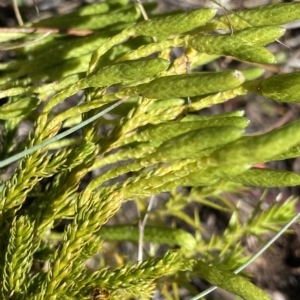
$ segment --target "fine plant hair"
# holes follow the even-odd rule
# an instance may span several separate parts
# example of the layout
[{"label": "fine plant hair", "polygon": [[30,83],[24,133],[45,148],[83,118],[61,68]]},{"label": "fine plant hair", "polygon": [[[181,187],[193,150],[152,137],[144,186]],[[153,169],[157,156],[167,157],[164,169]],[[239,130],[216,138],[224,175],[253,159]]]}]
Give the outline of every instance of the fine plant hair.
[{"label": "fine plant hair", "polygon": [[[247,274],[237,275],[235,271],[250,257],[241,241],[244,236],[254,236],[262,239],[265,234],[276,232],[295,216],[296,199],[290,198],[279,204],[278,200],[261,210],[264,196],[243,223],[240,207],[227,200],[225,193],[242,193],[248,187],[282,187],[300,185],[300,176],[293,172],[257,167],[267,162],[297,157],[300,153],[300,120],[294,121],[263,134],[249,135],[244,132],[250,121],[239,111],[209,116],[201,114],[201,110],[252,93],[280,102],[300,102],[300,72],[263,76],[266,66],[276,63],[276,56],[265,46],[277,41],[286,31],[280,26],[300,19],[300,2],[284,3],[231,12],[217,17],[215,8],[202,8],[188,12],[156,14],[154,3],[144,4],[150,20],[143,20],[139,6],[126,0],[111,0],[85,6],[65,15],[50,17],[15,29],[0,32],[1,49],[14,51],[12,58],[0,64],[0,96],[1,142],[0,235],[1,253],[0,257],[1,299],[35,300],[50,299],[150,299],[157,290],[167,299],[178,299],[178,288],[185,288],[191,297],[199,293],[190,283],[194,276],[248,300],[271,299],[266,293],[251,283]],[[197,210],[200,205],[209,206],[231,216],[224,233],[216,233],[208,238]],[[249,67],[241,70],[198,71],[204,66],[224,56],[244,62]],[[132,255],[123,252],[120,244],[128,241],[138,246]],[[21,138],[20,132],[25,123],[33,126],[26,137]],[[82,127],[79,132],[69,135],[74,128]],[[137,214],[132,212],[132,203],[136,204]],[[192,206],[194,214],[187,212]]]}]

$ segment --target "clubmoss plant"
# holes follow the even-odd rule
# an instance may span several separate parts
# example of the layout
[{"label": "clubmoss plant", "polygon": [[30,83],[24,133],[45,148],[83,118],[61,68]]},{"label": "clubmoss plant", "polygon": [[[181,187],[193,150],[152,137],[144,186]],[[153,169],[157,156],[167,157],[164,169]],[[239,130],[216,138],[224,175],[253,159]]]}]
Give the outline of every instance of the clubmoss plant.
[{"label": "clubmoss plant", "polygon": [[[248,186],[273,187],[300,185],[300,176],[292,172],[257,168],[257,164],[300,156],[300,120],[260,135],[245,135],[245,129],[249,123],[241,111],[211,116],[195,114],[203,109],[252,92],[280,102],[300,102],[300,72],[263,77],[264,65],[276,63],[276,57],[264,46],[277,41],[285,32],[280,25],[300,19],[300,3],[283,3],[239,11],[216,17],[216,9],[208,8],[174,14],[151,16],[150,20],[144,21],[137,6],[125,0],[112,0],[86,6],[74,12],[25,25],[26,30],[0,34],[3,49],[13,49],[16,57],[0,64],[0,96],[4,101],[0,108],[0,116],[2,127],[0,148],[2,175],[0,198],[1,254],[0,258],[1,298],[26,300],[83,299],[150,299],[157,287],[166,299],[176,299],[176,285],[186,288],[191,296],[198,293],[189,282],[194,275],[246,299],[270,299],[268,295],[254,285],[245,277],[233,273],[248,257],[240,240],[247,235],[261,236],[272,231],[276,232],[295,215],[295,199],[289,199],[282,204],[274,203],[262,211],[259,203],[245,223],[241,223],[239,208],[226,199],[224,192],[240,192]],[[196,208],[194,216],[183,210],[193,203],[200,203],[232,214],[225,233],[206,239]],[[260,65],[243,70],[224,70],[216,72],[200,72],[198,67],[215,60],[221,56],[229,56],[235,59]],[[115,241],[150,242],[154,244],[142,260],[122,254]],[[144,223],[120,206],[134,200],[140,213],[145,214]],[[34,125],[26,140],[18,139],[20,126],[26,119]],[[163,198],[152,213],[147,203],[147,198],[155,196]],[[179,220],[185,224],[182,228],[166,227],[167,219]],[[71,127],[84,124],[80,134],[68,136]],[[166,244],[172,251],[157,251],[158,244]],[[171,54],[176,47],[184,50],[175,59]],[[67,106],[64,101],[75,94],[80,95]],[[68,223],[61,233],[57,229],[62,222]],[[146,4],[146,9],[150,14],[154,5]],[[110,110],[113,115],[97,118]],[[40,38],[42,29],[49,34]],[[94,265],[85,264],[93,257]],[[182,186],[191,188],[188,194]]]}]

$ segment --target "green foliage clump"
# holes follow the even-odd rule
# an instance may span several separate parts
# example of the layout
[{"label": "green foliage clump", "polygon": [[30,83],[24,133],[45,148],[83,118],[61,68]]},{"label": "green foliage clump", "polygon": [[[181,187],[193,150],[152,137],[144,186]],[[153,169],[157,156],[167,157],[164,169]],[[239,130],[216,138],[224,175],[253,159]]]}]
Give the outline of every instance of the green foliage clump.
[{"label": "green foliage clump", "polygon": [[[257,168],[256,164],[299,156],[300,126],[299,120],[264,134],[251,136],[245,134],[245,129],[249,122],[240,111],[212,116],[204,116],[193,113],[251,92],[281,102],[300,102],[299,72],[261,78],[264,64],[276,64],[276,57],[264,46],[275,41],[285,33],[282,24],[298,20],[300,15],[300,3],[284,3],[235,12],[222,17],[215,17],[217,11],[211,8],[154,17],[144,22],[138,7],[125,0],[112,0],[87,6],[71,13],[27,25],[34,28],[46,27],[60,29],[40,40],[38,31],[29,34],[0,35],[1,41],[6,48],[23,43],[24,47],[14,49],[16,58],[1,64],[0,97],[8,99],[0,108],[2,128],[1,155],[2,179],[0,193],[1,258],[0,263],[1,299],[130,299],[134,297],[149,299],[157,286],[167,299],[173,299],[168,289],[171,281],[185,287],[192,294],[198,293],[189,283],[191,276],[198,276],[245,299],[270,299],[267,295],[242,276],[232,272],[248,258],[239,240],[246,235],[260,236],[271,231],[276,231],[294,215],[295,200],[289,199],[282,205],[275,203],[265,211],[255,210],[244,225],[240,222],[239,210],[223,197],[222,192],[240,192],[247,186],[275,187],[299,185],[300,176],[291,172]],[[197,212],[193,218],[183,210],[193,203],[200,203],[232,214],[225,233],[206,239]],[[141,243],[141,238],[146,242],[169,245],[173,250],[158,257],[155,246],[146,253],[146,259],[132,264],[130,259],[118,252],[116,241],[132,241]],[[137,227],[137,218],[128,222],[127,211],[122,212],[122,204],[134,199],[139,210],[146,213],[147,198],[165,192],[169,193],[169,201],[163,201],[149,216],[148,225]],[[201,72],[196,69],[221,56],[230,56],[235,59],[262,65],[244,70],[227,70],[216,72]],[[81,134],[52,142],[63,130],[84,123]],[[18,138],[20,124],[25,120],[32,121],[34,128],[25,141]],[[180,220],[186,224],[182,229],[165,227],[165,221],[171,218]],[[78,93],[83,96],[78,103],[60,109],[67,98]],[[96,270],[85,265],[92,256],[98,263]],[[69,222],[61,234],[55,229],[62,220]],[[179,47],[185,50],[176,58],[172,58],[171,51]],[[22,158],[15,155],[25,148],[33,148]],[[110,109],[114,103],[111,117],[97,118]],[[189,196],[177,187],[191,187]],[[5,169],[7,165],[21,158],[18,164]],[[195,234],[187,232],[188,226]],[[153,7],[147,4],[149,12]],[[111,225],[104,225],[110,219]]]}]

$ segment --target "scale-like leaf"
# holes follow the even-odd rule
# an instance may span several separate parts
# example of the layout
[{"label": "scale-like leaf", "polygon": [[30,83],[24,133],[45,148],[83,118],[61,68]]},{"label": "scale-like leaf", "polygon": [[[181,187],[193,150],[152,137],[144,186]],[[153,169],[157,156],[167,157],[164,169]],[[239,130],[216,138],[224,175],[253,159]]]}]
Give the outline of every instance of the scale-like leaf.
[{"label": "scale-like leaf", "polygon": [[250,121],[243,117],[220,117],[212,118],[214,117],[207,118],[203,118],[199,119],[199,116],[193,115],[188,116],[189,117],[197,117],[199,120],[184,121],[184,119],[180,122],[174,122],[164,123],[156,125],[150,125],[136,134],[126,139],[126,143],[130,143],[135,141],[139,142],[143,142],[154,141],[160,143],[168,140],[174,137],[189,131],[209,127],[215,127],[232,126],[240,128],[246,128]]},{"label": "scale-like leaf", "polygon": [[122,90],[118,93],[118,97],[123,98],[124,96],[137,95],[141,95],[147,98],[154,99],[164,99],[178,97],[184,97],[204,95],[204,94],[213,93],[229,90],[239,86],[244,82],[244,77],[242,73],[238,71],[226,71],[220,72],[197,73],[177,75],[162,77],[156,79],[146,84],[142,84],[135,87]]},{"label": "scale-like leaf", "polygon": [[159,17],[144,21],[137,24],[130,28],[134,35],[159,36],[166,36],[184,33],[200,26],[204,24],[214,17],[217,11],[216,9],[210,8],[204,8],[189,12],[181,13],[174,15],[163,17]]},{"label": "scale-like leaf", "polygon": [[284,152],[288,149],[294,146],[300,142],[300,122],[299,120],[262,135],[256,136],[246,136],[234,142],[223,147],[215,152],[210,158],[210,164],[225,165],[248,164],[251,165],[261,162],[265,162],[270,160],[274,157]]},{"label": "scale-like leaf", "polygon": [[246,80],[248,81],[256,79],[259,77],[260,77],[264,74],[265,70],[262,68],[256,67],[252,67],[254,68],[250,68],[243,70],[242,71],[242,72]]},{"label": "scale-like leaf", "polygon": [[[101,69],[94,73],[89,74],[87,77],[82,79],[75,84],[55,95],[46,106],[45,111],[50,109],[66,98],[74,94],[80,90],[85,89],[89,87],[104,87],[109,86],[120,83],[124,84],[144,78],[151,77],[166,69],[169,65],[169,62],[167,60],[159,58],[152,59],[141,59],[139,60],[122,62],[107,66]],[[74,107],[73,110],[77,110],[77,107]]]},{"label": "scale-like leaf", "polygon": [[252,27],[241,30],[236,31],[231,35],[232,37],[248,43],[255,44],[262,46],[263,46],[272,42],[279,38],[285,33],[285,29],[280,26],[261,26],[263,27],[255,26],[257,27]]},{"label": "scale-like leaf", "polygon": [[6,251],[2,282],[2,295],[6,295],[5,299],[9,299],[12,294],[18,295],[21,300],[24,296],[26,294],[26,290],[29,284],[29,279],[30,269],[32,268],[33,254],[38,244],[37,240],[34,240],[34,223],[29,220],[28,216],[21,216],[18,218],[14,218],[9,231],[10,234]]},{"label": "scale-like leaf", "polygon": [[151,157],[159,162],[167,162],[173,160],[187,158],[191,158],[199,156],[199,153],[207,149],[212,148],[219,147],[223,145],[231,142],[238,139],[243,134],[243,129],[238,128],[234,127],[225,127],[210,127],[201,129],[193,130],[175,137],[163,143]]},{"label": "scale-like leaf", "polygon": [[194,170],[188,174],[184,177],[179,179],[178,183],[185,186],[203,186],[207,185],[207,186],[211,185],[215,183],[221,179],[229,175],[235,176],[242,173],[249,168],[244,164],[240,164],[236,163],[238,164],[232,166],[214,167],[208,167],[207,169],[204,163],[202,167],[200,163],[198,170]]},{"label": "scale-like leaf", "polygon": [[38,106],[40,102],[38,98],[32,97],[26,97],[28,98],[23,98],[15,102],[4,104],[4,105],[0,107],[0,119],[5,120],[12,118],[15,118],[21,116],[25,116],[33,110]]},{"label": "scale-like leaf", "polygon": [[255,28],[250,28],[235,32],[234,34],[214,35],[201,35],[191,38],[187,44],[198,51],[214,55],[230,55],[242,60],[260,63],[275,63],[275,58],[271,52],[264,48],[262,46],[273,41],[281,36],[285,30],[278,26],[265,26],[267,27]]},{"label": "scale-like leaf", "polygon": [[246,300],[272,300],[265,292],[254,285],[248,279],[230,272],[221,269],[214,266],[210,266],[199,260],[195,264],[193,270],[197,272],[201,278],[205,279],[212,284],[222,288],[239,296]]},{"label": "scale-like leaf", "polygon": [[204,29],[207,30],[230,30],[232,26],[236,30],[245,29],[243,28],[258,26],[279,25],[295,21],[299,19],[300,11],[300,3],[278,3],[280,4],[262,6],[236,12],[230,13],[228,15],[217,18],[213,20],[206,25]]},{"label": "scale-like leaf", "polygon": [[278,156],[273,157],[272,161],[273,160],[283,160],[291,158],[295,158],[299,156],[300,156],[300,145],[298,145],[296,146],[291,148],[287,151],[278,155]]},{"label": "scale-like leaf", "polygon": [[131,61],[120,62],[115,64],[110,65],[99,70],[94,73],[89,74],[85,80],[83,85],[87,87],[98,87],[109,86],[113,84],[120,83],[125,84],[130,82],[135,81],[141,80],[158,74],[166,69],[169,65],[169,61],[161,58],[152,58],[150,59],[142,59]]},{"label": "scale-like leaf", "polygon": [[280,187],[293,186],[300,185],[300,175],[294,172],[285,171],[281,170],[277,170],[258,168],[252,168],[242,173],[237,176],[227,176],[224,178],[234,182],[242,183],[247,186],[272,187]]},{"label": "scale-like leaf", "polygon": [[260,94],[267,98],[282,102],[300,102],[300,72],[292,72],[294,73],[281,74],[270,77],[262,80],[258,88],[255,92]]},{"label": "scale-like leaf", "polygon": [[[143,237],[144,242],[151,242],[161,244],[174,245],[178,245],[183,248],[189,250],[193,250],[196,245],[196,241],[194,237],[189,233],[181,229],[170,228],[162,227],[158,227],[146,226],[144,230]],[[138,242],[140,233],[138,227],[130,225],[114,225],[110,226],[103,226],[99,233],[103,239],[119,241],[131,241]]]}]

